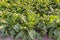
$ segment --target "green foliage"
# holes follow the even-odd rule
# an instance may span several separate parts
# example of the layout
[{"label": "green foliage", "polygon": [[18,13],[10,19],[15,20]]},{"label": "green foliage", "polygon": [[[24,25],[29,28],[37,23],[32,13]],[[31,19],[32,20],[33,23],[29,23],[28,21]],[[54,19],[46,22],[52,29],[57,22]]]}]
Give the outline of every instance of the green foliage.
[{"label": "green foliage", "polygon": [[4,36],[10,36],[16,38],[14,39],[22,38],[24,40],[29,40],[27,39],[31,40],[35,38],[39,38],[37,39],[42,40],[43,36],[48,32],[49,37],[53,37],[53,35],[56,40],[60,40],[60,0],[0,0],[0,32],[2,32],[2,36],[6,37]]}]

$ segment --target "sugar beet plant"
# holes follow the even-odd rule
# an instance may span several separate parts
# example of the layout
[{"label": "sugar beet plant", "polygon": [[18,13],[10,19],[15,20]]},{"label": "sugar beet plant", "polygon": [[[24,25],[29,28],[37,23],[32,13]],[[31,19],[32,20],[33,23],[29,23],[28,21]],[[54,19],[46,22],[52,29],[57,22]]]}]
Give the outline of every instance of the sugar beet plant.
[{"label": "sugar beet plant", "polygon": [[44,35],[46,34],[49,35],[50,38],[54,37],[55,39],[56,40],[60,40],[60,0],[0,0],[0,32],[2,33],[2,37],[10,36],[16,39],[21,38],[23,39],[21,40],[31,40],[35,38],[38,38],[38,40],[42,40]]}]

